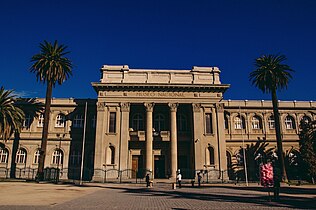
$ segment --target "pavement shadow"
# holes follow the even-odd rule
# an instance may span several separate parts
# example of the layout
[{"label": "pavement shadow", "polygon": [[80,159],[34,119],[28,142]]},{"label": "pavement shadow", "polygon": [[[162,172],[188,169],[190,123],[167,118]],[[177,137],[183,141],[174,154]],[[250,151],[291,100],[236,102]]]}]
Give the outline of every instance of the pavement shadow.
[{"label": "pavement shadow", "polygon": [[[316,203],[316,198],[305,198],[297,196],[294,196],[295,192],[291,192],[292,196],[284,196],[282,195],[279,201],[270,201],[271,199],[268,195],[267,189],[256,187],[237,187],[221,186],[211,187],[213,188],[212,192],[196,192],[188,191],[185,189],[169,190],[157,188],[142,188],[115,186],[107,186],[104,188],[123,190],[124,193],[130,193],[134,194],[138,196],[168,196],[174,198],[179,198],[194,199],[208,201],[212,200],[222,202],[240,202],[244,203],[262,205],[262,207],[275,207],[288,208],[311,209],[315,209]],[[230,191],[234,190],[235,192],[230,195],[228,194],[230,193],[218,194],[215,188],[231,188]],[[314,189],[299,189],[300,191],[306,193],[313,195]],[[266,195],[255,193],[253,191],[262,192],[267,192]],[[287,190],[289,191],[293,189],[293,188]]]}]

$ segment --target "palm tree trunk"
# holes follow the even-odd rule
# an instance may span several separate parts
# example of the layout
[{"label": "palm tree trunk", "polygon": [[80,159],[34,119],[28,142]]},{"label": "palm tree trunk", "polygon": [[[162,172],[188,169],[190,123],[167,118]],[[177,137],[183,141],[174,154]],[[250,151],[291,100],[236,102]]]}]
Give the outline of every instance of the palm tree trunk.
[{"label": "palm tree trunk", "polygon": [[279,113],[277,96],[275,88],[273,91],[272,89],[272,100],[274,117],[275,123],[276,137],[277,141],[277,145],[278,155],[279,165],[281,168],[282,175],[282,179],[286,182],[288,181],[285,167],[284,160],[283,152],[282,139],[280,125],[280,120]]},{"label": "palm tree trunk", "polygon": [[44,179],[44,173],[45,159],[47,146],[48,134],[49,123],[50,113],[51,100],[52,96],[53,83],[49,81],[48,81],[47,85],[46,94],[45,106],[44,117],[44,121],[42,133],[42,137],[40,153],[39,159],[38,170],[37,178],[39,181],[43,181]]}]

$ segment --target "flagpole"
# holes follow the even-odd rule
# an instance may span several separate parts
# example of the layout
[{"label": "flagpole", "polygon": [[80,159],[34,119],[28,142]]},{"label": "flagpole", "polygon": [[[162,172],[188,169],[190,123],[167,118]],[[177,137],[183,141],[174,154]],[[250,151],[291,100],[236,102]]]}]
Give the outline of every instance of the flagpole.
[{"label": "flagpole", "polygon": [[[245,172],[245,176],[246,186],[248,186],[248,180],[247,169],[246,156],[245,152],[246,153],[244,145],[244,138],[243,131],[243,127],[242,127],[241,131],[242,137],[242,141],[243,155]],[[239,105],[239,114],[242,126],[243,126],[247,126],[243,124],[241,113],[241,109]]]},{"label": "flagpole", "polygon": [[83,169],[84,169],[83,165],[84,167],[84,160],[85,144],[86,125],[87,109],[87,101],[85,104],[85,110],[84,121],[83,136],[82,150],[81,161],[81,168],[80,181],[79,185],[82,185]]}]

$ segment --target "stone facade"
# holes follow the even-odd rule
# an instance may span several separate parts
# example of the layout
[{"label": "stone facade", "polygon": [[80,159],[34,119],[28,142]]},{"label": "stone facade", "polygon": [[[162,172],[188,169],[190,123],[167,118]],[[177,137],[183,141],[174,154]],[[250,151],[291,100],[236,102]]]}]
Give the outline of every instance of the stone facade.
[{"label": "stone facade", "polygon": [[[223,94],[229,88],[229,84],[220,84],[220,70],[216,67],[194,67],[190,70],[173,70],[131,69],[127,66],[114,66],[104,65],[101,69],[101,80],[91,84],[97,93],[97,100],[89,99],[53,99],[52,104],[47,155],[45,163],[47,167],[61,167],[69,171],[64,176],[78,178],[82,151],[83,125],[85,101],[88,103],[87,120],[87,127],[84,162],[86,179],[91,179],[98,181],[103,179],[102,171],[121,171],[123,175],[130,178],[141,177],[146,173],[151,173],[153,178],[169,178],[174,179],[179,168],[185,178],[194,178],[197,170],[210,171],[209,178],[228,178],[231,165],[242,145],[254,143],[259,139],[266,139],[270,147],[276,147],[272,105],[271,101],[253,101],[223,100]],[[303,120],[316,120],[316,102],[279,101],[284,148],[285,152],[298,150],[299,121]],[[40,145],[41,134],[42,130],[40,116],[30,116],[18,139],[17,151],[21,151],[16,158],[17,167],[37,168],[36,153]],[[2,143],[6,150],[2,150],[0,167],[11,166],[14,147],[13,140]],[[26,153],[24,161],[21,152]],[[43,98],[38,100],[44,103]]]}]

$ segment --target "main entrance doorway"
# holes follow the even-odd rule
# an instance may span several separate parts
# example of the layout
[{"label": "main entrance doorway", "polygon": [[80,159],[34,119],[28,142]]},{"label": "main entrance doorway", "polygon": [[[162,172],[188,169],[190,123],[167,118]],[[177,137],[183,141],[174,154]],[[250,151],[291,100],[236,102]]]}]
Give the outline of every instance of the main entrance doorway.
[{"label": "main entrance doorway", "polygon": [[161,155],[155,155],[154,158],[154,178],[166,178],[165,171],[165,156]]},{"label": "main entrance doorway", "polygon": [[142,178],[144,177],[143,164],[143,156],[139,155],[133,155],[132,158],[132,178]]}]

